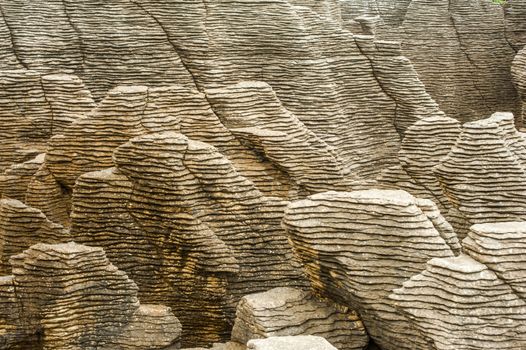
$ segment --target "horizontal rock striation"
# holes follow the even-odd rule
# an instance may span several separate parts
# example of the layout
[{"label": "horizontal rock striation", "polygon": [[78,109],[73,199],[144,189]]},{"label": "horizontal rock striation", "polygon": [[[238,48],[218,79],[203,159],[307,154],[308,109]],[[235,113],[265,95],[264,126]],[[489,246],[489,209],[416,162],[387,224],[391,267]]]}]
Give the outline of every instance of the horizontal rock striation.
[{"label": "horizontal rock striation", "polygon": [[245,344],[251,339],[287,336],[312,335],[324,338],[340,350],[351,349],[362,350],[368,345],[368,337],[361,321],[357,315],[324,301],[317,300],[311,293],[291,288],[276,288],[266,292],[254,294],[243,297],[237,307],[236,319],[232,333],[232,340],[240,343]]},{"label": "horizontal rock striation", "polygon": [[526,345],[524,314],[525,302],[510,287],[485,265],[466,255],[462,255],[454,258],[433,259],[428,262],[425,270],[404,283],[402,288],[395,289],[390,297],[415,327],[421,331],[428,340],[431,349],[520,349]]},{"label": "horizontal rock striation", "polygon": [[135,137],[115,150],[113,158],[117,167],[81,175],[73,192],[72,235],[78,241],[103,246],[119,268],[130,273],[139,285],[141,298],[148,302],[163,303],[173,308],[181,318],[185,330],[184,344],[204,344],[224,339],[230,331],[229,319],[233,319],[236,304],[243,295],[284,285],[305,286],[298,263],[294,260],[280,223],[287,202],[273,198],[264,197],[252,182],[238,173],[231,162],[211,145],[189,139],[180,133],[164,132]]},{"label": "horizontal rock striation", "polygon": [[11,269],[9,262],[10,257],[23,252],[24,250],[37,243],[59,243],[69,238],[69,232],[61,225],[51,221],[39,210],[28,206],[18,200],[10,199],[2,199],[0,202],[0,256],[1,260],[0,271],[2,275],[7,274]]},{"label": "horizontal rock striation", "polygon": [[[10,261],[13,268],[13,276],[4,278],[5,284],[12,283],[14,292],[2,299],[3,303],[14,298],[19,309],[15,332],[24,332],[33,336],[34,342],[31,348],[54,349],[122,349],[130,350],[161,349],[177,342],[181,331],[180,323],[167,308],[160,306],[152,306],[140,305],[137,295],[137,285],[108,261],[102,249],[69,243],[55,245],[37,244],[18,255],[12,257]],[[27,349],[27,344],[14,342],[11,349]],[[6,340],[5,334],[1,336],[2,340]],[[8,343],[10,333],[6,333]],[[10,319],[2,318],[4,322]]]},{"label": "horizontal rock striation", "polygon": [[263,339],[250,340],[247,344],[247,349],[262,350],[294,349],[301,350],[335,350],[336,348],[323,338],[314,336],[286,336],[284,337],[274,337]]},{"label": "horizontal rock striation", "polygon": [[396,310],[393,303],[388,297],[391,290],[402,286],[403,282],[424,269],[428,259],[454,257],[453,252],[442,236],[446,231],[438,229],[419,206],[417,200],[406,192],[387,190],[366,190],[350,192],[330,192],[311,196],[307,199],[294,202],[287,208],[283,223],[293,243],[295,254],[300,257],[313,288],[343,304],[348,305],[358,311],[372,339],[384,349],[425,349],[426,340],[420,332],[412,326],[408,320]]},{"label": "horizontal rock striation", "polygon": [[524,220],[524,207],[526,203],[526,195],[524,181],[526,175],[524,171],[525,153],[525,140],[517,131],[513,124],[513,116],[509,114],[497,114],[490,118],[475,122],[464,124],[456,143],[447,156],[441,160],[440,164],[434,168],[434,172],[440,182],[444,192],[449,200],[466,218],[472,224],[479,223],[520,220]]}]

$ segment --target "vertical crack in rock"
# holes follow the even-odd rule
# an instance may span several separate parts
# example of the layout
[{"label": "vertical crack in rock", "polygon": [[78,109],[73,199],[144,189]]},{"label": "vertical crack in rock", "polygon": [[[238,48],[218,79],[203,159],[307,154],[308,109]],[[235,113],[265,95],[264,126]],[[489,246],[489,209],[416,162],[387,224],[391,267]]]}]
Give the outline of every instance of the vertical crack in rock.
[{"label": "vertical crack in rock", "polygon": [[192,78],[194,86],[197,90],[201,90],[199,87],[197,80],[194,74],[190,69],[185,60],[185,59],[179,52],[176,45],[171,38],[168,32],[160,20],[146,9],[146,8],[137,1],[129,0],[132,3],[138,7],[151,18],[155,21],[158,26],[163,32],[166,37],[167,42],[170,44],[174,52],[178,57],[185,69]]},{"label": "vertical crack in rock", "polygon": [[18,45],[16,39],[15,39],[13,30],[8,22],[6,17],[5,14],[2,3],[0,1],[0,15],[1,15],[6,27],[8,30],[12,46],[12,50],[15,57],[17,61],[23,68],[28,69],[30,69],[29,68],[28,64],[23,61],[20,56],[18,52],[17,45]]},{"label": "vertical crack in rock", "polygon": [[86,50],[82,37],[80,28],[74,23],[69,12],[67,2],[69,0],[61,0],[63,5],[65,15],[69,24],[76,34],[82,60],[81,67],[77,68],[74,72],[78,72],[83,75],[84,68],[86,61]]},{"label": "vertical crack in rock", "polygon": [[[472,68],[477,68],[477,66],[467,51],[465,47],[455,19],[454,15],[452,11],[452,2],[457,0],[448,0],[448,5],[447,12],[449,16],[453,28],[458,41],[459,48],[463,53],[465,57],[468,61]],[[474,88],[480,95],[480,102],[485,106],[488,113],[491,113],[491,108],[487,105],[485,96],[484,95],[476,83],[474,78],[472,78],[476,76],[476,71],[472,69],[471,74],[471,80]]]}]

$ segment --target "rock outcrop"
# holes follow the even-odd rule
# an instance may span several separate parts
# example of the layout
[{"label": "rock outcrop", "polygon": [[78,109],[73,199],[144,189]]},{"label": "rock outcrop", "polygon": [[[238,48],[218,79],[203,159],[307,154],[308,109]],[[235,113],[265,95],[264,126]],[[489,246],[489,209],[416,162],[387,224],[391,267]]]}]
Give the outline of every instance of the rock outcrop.
[{"label": "rock outcrop", "polygon": [[364,349],[368,343],[368,336],[358,316],[353,312],[346,311],[344,307],[338,307],[330,303],[318,300],[311,293],[291,288],[276,288],[266,292],[254,294],[243,297],[237,307],[236,320],[232,332],[231,340],[245,344],[251,339],[288,336],[307,335],[312,335],[324,338],[340,350],[352,349],[359,350]]},{"label": "rock outcrop", "polygon": [[1,292],[1,304],[11,303],[18,312],[14,319],[12,312],[6,310],[1,313],[0,324],[8,325],[0,337],[6,349],[14,349],[40,348],[45,349],[113,349],[132,350],[161,349],[178,342],[181,330],[180,323],[168,308],[161,306],[140,305],[137,295],[137,285],[108,261],[102,249],[69,243],[53,245],[37,244],[10,259],[14,275],[2,278]]},{"label": "rock outcrop", "polygon": [[263,339],[250,340],[247,344],[247,349],[262,350],[275,350],[286,349],[309,350],[335,350],[337,349],[323,338],[314,336],[287,336],[285,337],[274,337]]},{"label": "rock outcrop", "polygon": [[373,340],[384,349],[407,349],[424,348],[426,341],[422,334],[410,324],[409,320],[398,312],[389,298],[390,291],[401,286],[409,278],[423,270],[430,259],[454,257],[453,252],[433,223],[418,205],[418,201],[406,192],[385,190],[368,190],[351,192],[330,192],[311,196],[307,199],[294,202],[287,208],[283,223],[288,232],[296,253],[304,265],[312,286],[317,291],[357,310]]},{"label": "rock outcrop", "polygon": [[[0,0],[0,276],[0,310],[0,349],[168,349],[216,344],[216,349],[255,348],[331,348],[325,339],[309,338],[271,338],[277,335],[321,335],[339,349],[362,349],[369,336],[385,350],[519,349],[525,345],[523,247],[526,206],[526,139],[520,128],[520,102],[526,95],[524,36],[525,1],[511,0],[503,7],[484,0],[323,0],[240,0],[218,1],[121,0],[52,1]],[[508,69],[517,50],[512,72]]]},{"label": "rock outcrop", "polygon": [[238,173],[230,161],[210,145],[189,139],[180,133],[165,132],[136,137],[118,148],[114,154],[115,168],[85,174],[79,178],[73,194],[72,223],[71,235],[75,240],[104,247],[115,264],[129,273],[139,284],[141,300],[166,304],[178,314],[186,330],[184,342],[190,344],[205,344],[224,339],[230,331],[229,320],[234,319],[235,305],[244,295],[281,286],[305,286],[299,263],[295,261],[280,222],[287,202],[278,199],[265,197],[249,180]]}]

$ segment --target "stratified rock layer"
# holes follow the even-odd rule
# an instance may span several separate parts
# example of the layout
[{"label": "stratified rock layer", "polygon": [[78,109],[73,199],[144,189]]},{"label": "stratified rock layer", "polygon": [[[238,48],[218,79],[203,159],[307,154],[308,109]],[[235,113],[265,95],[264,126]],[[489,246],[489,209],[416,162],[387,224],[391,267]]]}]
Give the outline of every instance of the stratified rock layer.
[{"label": "stratified rock layer", "polygon": [[287,336],[283,337],[274,337],[263,339],[250,340],[247,344],[247,349],[262,350],[279,350],[284,349],[307,350],[336,350],[336,348],[323,338],[314,336]]},{"label": "stratified rock layer", "polygon": [[434,169],[446,197],[465,217],[472,224],[479,223],[524,220],[526,209],[526,174],[525,170],[526,158],[526,141],[517,131],[513,124],[513,115],[503,113],[496,113],[491,118],[464,124],[456,143],[448,154]]},{"label": "stratified rock layer", "polygon": [[311,196],[307,199],[294,202],[287,208],[283,223],[293,243],[295,252],[302,261],[313,287],[320,292],[358,311],[370,335],[378,345],[385,349],[424,349],[426,342],[421,333],[410,324],[408,320],[395,309],[388,296],[392,289],[400,287],[404,281],[423,270],[428,260],[437,257],[453,257],[453,252],[433,223],[419,206],[417,200],[406,192],[385,190],[370,190],[350,192],[330,192]]},{"label": "stratified rock layer", "polygon": [[72,235],[78,241],[103,246],[118,266],[135,278],[140,288],[141,298],[148,302],[162,303],[172,307],[180,317],[186,332],[184,342],[190,344],[204,344],[224,339],[230,331],[229,320],[233,319],[235,307],[242,296],[280,286],[304,286],[300,266],[293,258],[290,248],[280,224],[286,202],[273,198],[264,197],[254,184],[237,172],[230,161],[210,145],[189,139],[182,134],[166,132],[136,137],[116,149],[113,158],[117,168],[84,174],[79,178],[73,194]]},{"label": "stratified rock layer", "polygon": [[[137,295],[137,286],[128,277],[109,262],[101,248],[93,248],[72,243],[55,245],[37,244],[20,254],[12,257],[10,261],[13,267],[13,279],[5,278],[3,286],[12,283],[14,292],[2,299],[2,303],[15,299],[19,312],[15,325],[14,333],[23,332],[30,336],[20,342],[16,339],[10,344],[10,333],[1,337],[3,341],[7,341],[9,349],[27,349],[27,339],[33,339],[32,348],[53,349],[113,349],[132,350],[161,349],[177,342],[181,329],[179,321],[174,317],[170,310],[164,307],[140,305]],[[12,321],[7,316],[1,323]]]},{"label": "stratified rock layer", "polygon": [[429,348],[438,350],[490,349],[520,349],[526,347],[526,325],[525,318],[526,304],[510,287],[485,265],[465,255],[453,258],[432,259],[428,262],[425,270],[404,283],[402,288],[395,289],[390,297],[407,317],[415,328],[419,329],[428,340]]},{"label": "stratified rock layer", "polygon": [[351,349],[360,350],[365,348],[368,343],[368,336],[358,316],[352,312],[345,312],[344,309],[316,299],[311,293],[300,290],[289,288],[276,288],[266,292],[254,294],[243,297],[237,307],[236,319],[232,334],[232,340],[244,344],[251,339],[281,336],[313,335],[325,338],[334,346],[341,350]]}]

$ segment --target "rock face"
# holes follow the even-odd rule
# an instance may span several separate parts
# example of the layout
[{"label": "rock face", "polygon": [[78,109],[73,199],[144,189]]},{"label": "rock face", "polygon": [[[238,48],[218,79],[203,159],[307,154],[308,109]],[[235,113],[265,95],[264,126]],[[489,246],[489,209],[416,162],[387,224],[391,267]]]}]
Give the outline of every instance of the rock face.
[{"label": "rock face", "polygon": [[408,349],[423,348],[426,342],[421,333],[410,325],[409,321],[395,309],[388,297],[390,290],[400,287],[405,280],[422,271],[429,259],[453,257],[454,254],[432,222],[419,206],[417,200],[406,192],[385,190],[370,190],[350,192],[332,192],[314,195],[307,199],[294,202],[288,207],[283,222],[293,243],[295,252],[301,258],[312,286],[320,292],[356,309],[361,316],[371,337],[384,349]]},{"label": "rock face", "polygon": [[[256,349],[319,348],[362,349],[370,336],[384,350],[520,349],[524,347],[523,248],[526,201],[526,140],[520,129],[520,103],[525,97],[525,0],[510,0],[504,8],[484,0],[342,0],[234,0],[228,1],[104,0],[0,0],[0,139],[0,276],[0,324],[0,349],[164,349],[216,345],[217,350],[250,346]],[[276,335],[322,335],[327,341],[315,337],[269,339]]]},{"label": "rock face", "polygon": [[261,350],[295,349],[300,350],[337,350],[331,344],[321,337],[309,336],[290,336],[286,337],[273,337],[265,339],[252,340],[247,343],[248,349]]},{"label": "rock face", "polygon": [[[375,1],[365,0],[346,0],[341,2],[343,23],[350,28],[357,28],[356,22],[364,23],[361,15],[378,16],[374,21],[373,29],[380,39],[397,40],[401,42],[402,51],[412,62],[427,90],[447,115],[465,122],[477,120],[483,116],[499,111],[520,112],[520,103],[516,92],[511,83],[510,67],[517,51],[523,47],[526,38],[522,19],[526,17],[526,7],[523,0],[511,0],[504,7],[488,1],[452,0]],[[522,118],[517,114],[517,123],[522,123]]]},{"label": "rock face", "polygon": [[524,276],[522,262],[522,252],[525,240],[526,222],[500,222],[472,225],[468,237],[463,240],[464,254],[453,258],[439,258],[428,261],[425,270],[405,282],[401,288],[395,289],[389,297],[394,301],[395,305],[426,338],[431,349],[492,349],[496,348],[509,349],[519,349],[526,346],[524,314]]},{"label": "rock face", "polygon": [[13,315],[3,311],[0,323],[8,325],[1,337],[3,343],[10,349],[27,349],[29,340],[32,348],[53,349],[124,349],[128,350],[151,349],[159,349],[178,342],[181,330],[180,324],[168,308],[161,306],[140,305],[137,295],[137,286],[125,274],[109,263],[102,248],[93,248],[72,243],[55,245],[37,244],[20,254],[12,257],[13,276],[2,277],[2,304],[9,303],[16,307],[18,314],[13,321]]},{"label": "rock face", "polygon": [[453,258],[432,259],[428,262],[425,270],[404,283],[402,288],[395,290],[391,297],[408,317],[417,329],[428,339],[429,345],[432,349],[520,349],[526,345],[524,313],[525,303],[511,288],[486,266],[465,255]]},{"label": "rock face", "polygon": [[340,309],[326,302],[318,301],[312,294],[298,289],[286,288],[276,288],[266,292],[254,294],[243,297],[237,307],[236,320],[232,332],[232,340],[240,343],[245,344],[251,339],[303,335],[314,335],[324,338],[340,350],[351,349],[362,350],[368,345],[368,336],[359,318],[351,312],[345,312],[344,307]]},{"label": "rock face", "polygon": [[446,196],[471,224],[503,221],[524,220],[524,207],[526,198],[524,165],[526,158],[526,146],[525,139],[518,133],[513,124],[513,116],[509,114],[497,114],[490,118],[470,123],[464,124],[462,131],[454,146],[449,153],[434,170]]},{"label": "rock face", "polygon": [[278,199],[265,197],[250,181],[237,172],[230,161],[210,145],[189,139],[182,134],[167,132],[136,137],[116,149],[113,157],[116,168],[86,174],[80,177],[73,194],[72,235],[76,241],[103,246],[118,266],[129,273],[138,283],[142,300],[166,304],[176,311],[187,330],[184,340],[185,344],[207,343],[223,339],[230,332],[229,319],[233,319],[236,304],[242,296],[280,286],[304,286],[300,265],[294,259],[280,223],[286,203]]}]

